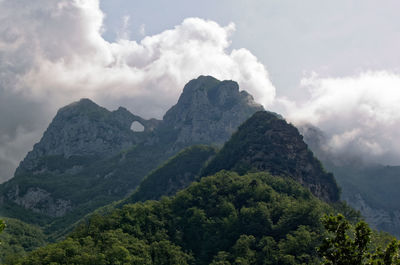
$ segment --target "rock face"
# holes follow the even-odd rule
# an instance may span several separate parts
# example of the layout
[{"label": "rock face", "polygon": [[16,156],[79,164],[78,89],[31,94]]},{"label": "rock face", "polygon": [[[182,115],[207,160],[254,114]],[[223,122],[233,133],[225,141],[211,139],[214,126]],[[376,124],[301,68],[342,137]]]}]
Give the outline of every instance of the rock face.
[{"label": "rock face", "polygon": [[[247,92],[241,91],[235,81],[220,81],[210,76],[201,76],[186,85],[177,104],[166,113],[163,120],[145,120],[123,108],[111,112],[86,98],[60,109],[41,139],[21,163],[13,179],[0,186],[0,214],[30,221],[30,211],[52,217],[61,217],[60,222],[66,218],[72,222],[96,208],[122,198],[135,189],[140,182],[149,172],[184,148],[196,144],[205,144],[222,145],[241,124],[254,113],[262,109]],[[130,127],[135,120],[144,126],[144,132],[133,132]],[[24,215],[13,210],[14,205],[18,205],[28,210]]]},{"label": "rock face", "polygon": [[60,199],[54,199],[48,191],[38,188],[29,188],[25,194],[21,195],[19,190],[19,186],[17,184],[12,191],[11,189],[8,194],[8,198],[14,201],[18,205],[31,210],[36,213],[44,214],[53,217],[61,217],[65,215],[67,211],[71,209],[71,202],[66,200]]},{"label": "rock face", "polygon": [[328,202],[333,202],[339,200],[339,190],[332,174],[325,172],[321,164],[314,156],[307,146],[296,128],[274,114],[263,111],[255,113],[250,119],[245,122],[225,145],[213,161],[212,160],[202,173],[203,176],[212,174],[223,169],[229,170],[233,170],[241,174],[251,171],[267,171],[274,175],[291,177],[306,187],[317,197]]},{"label": "rock face", "polygon": [[355,209],[359,211],[368,223],[374,228],[379,230],[388,232],[397,237],[400,237],[400,210],[398,209],[377,208],[372,205],[364,199],[360,193],[355,193],[351,194],[347,194],[342,198],[346,201]]},{"label": "rock face", "polygon": [[[124,108],[120,108],[113,112],[99,106],[88,99],[81,99],[80,101],[71,104],[59,110],[57,114],[39,142],[35,145],[33,150],[29,152],[16,171],[16,176],[25,172],[42,173],[50,169],[42,162],[50,157],[67,160],[73,157],[77,157],[81,159],[111,157],[125,148],[128,148],[141,140],[139,135],[134,133],[130,128],[133,121],[137,121],[143,124],[147,130],[152,130],[151,123],[155,121],[147,121],[139,117],[132,114]],[[70,164],[71,168],[79,165]],[[58,166],[57,170],[61,170]]]},{"label": "rock face", "polygon": [[222,144],[229,138],[239,125],[257,111],[263,110],[262,106],[254,102],[254,98],[245,91],[239,92],[239,88],[237,83],[233,81],[219,81],[213,77],[205,76],[200,76],[198,79],[190,81],[184,88],[183,92],[177,104],[167,111],[163,119],[165,125],[170,127],[178,132],[177,135],[176,143],[184,145],[196,143],[209,143]]}]

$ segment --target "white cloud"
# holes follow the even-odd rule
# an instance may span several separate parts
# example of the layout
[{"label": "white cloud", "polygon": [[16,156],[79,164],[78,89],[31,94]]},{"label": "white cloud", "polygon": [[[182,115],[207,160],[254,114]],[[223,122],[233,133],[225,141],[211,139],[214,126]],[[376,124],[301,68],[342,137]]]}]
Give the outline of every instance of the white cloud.
[{"label": "white cloud", "polygon": [[[266,107],[281,108],[288,119],[296,123],[311,122],[329,134],[326,148],[337,154],[350,153],[386,163],[400,164],[400,144],[397,140],[400,130],[400,74],[385,71],[364,73],[359,75],[340,78],[323,78],[313,75],[301,81],[302,87],[310,92],[310,98],[304,103],[294,102],[283,98],[275,99],[275,89],[269,79],[267,70],[248,49],[231,49],[231,37],[235,30],[235,24],[221,26],[215,22],[198,18],[188,18],[175,27],[155,35],[144,37],[140,42],[129,40],[129,17],[124,18],[120,38],[114,42],[108,42],[102,36],[104,15],[100,9],[98,0],[53,0],[22,1],[2,0],[0,6],[0,111],[8,114],[0,116],[0,160],[15,165],[26,153],[38,139],[49,119],[58,108],[82,97],[90,97],[100,104],[113,109],[122,104],[135,113],[147,117],[160,117],[177,99],[185,83],[200,75],[212,75],[220,79],[230,79],[238,81],[241,88],[249,92]],[[13,118],[13,123],[6,121],[8,115]],[[42,111],[35,115],[31,108]],[[139,30],[145,33],[144,25]],[[23,111],[31,113],[26,117]],[[9,97],[13,100],[2,100]]]},{"label": "white cloud", "polygon": [[367,72],[354,76],[339,78],[320,78],[315,75],[302,80],[302,86],[310,91],[310,99],[302,104],[296,104],[292,102],[281,100],[286,106],[287,116],[291,121],[299,124],[307,122],[314,124],[327,133],[328,139],[326,148],[337,154],[343,154],[358,155],[366,159],[378,162],[396,164],[400,164],[400,144],[397,140],[400,134],[400,74],[384,71]]},{"label": "white cloud", "polygon": [[[79,97],[90,97],[101,101],[117,101],[122,98],[131,98],[133,103],[130,107],[142,114],[149,116],[155,115],[160,117],[166,109],[175,102],[184,84],[202,74],[212,75],[220,79],[233,79],[238,81],[241,88],[249,91],[266,106],[274,100],[275,90],[269,80],[267,71],[254,55],[244,49],[228,51],[230,44],[229,38],[235,29],[233,24],[223,27],[214,22],[196,18],[185,19],[182,24],[156,35],[146,37],[140,42],[127,40],[128,35],[129,17],[124,18],[123,36],[116,42],[110,43],[101,38],[103,15],[99,8],[99,0],[77,1],[57,1],[41,0],[34,3],[30,1],[21,1],[17,4],[10,0],[1,4],[2,22],[7,22],[0,26],[0,32],[10,32],[12,43],[6,44],[6,37],[0,38],[4,46],[8,46],[0,50],[1,56],[6,58],[1,68],[14,68],[16,72],[9,73],[16,83],[11,89],[17,90],[29,97],[39,99],[45,96],[49,99],[55,100],[54,105],[59,106]],[[24,55],[23,62],[18,61]]]},{"label": "white cloud", "polygon": [[122,17],[122,27],[120,31],[119,31],[117,35],[118,35],[118,39],[129,39],[131,34],[130,29],[129,29],[131,25],[130,26],[130,21],[131,19],[129,15],[126,15]]},{"label": "white cloud", "polygon": [[139,33],[141,36],[145,36],[146,34],[146,28],[145,24],[141,24],[139,28]]},{"label": "white cloud", "polygon": [[[13,130],[5,135],[11,139],[23,138],[17,130],[34,131],[33,135],[40,135],[44,128],[34,124],[44,124],[48,121],[49,113],[54,114],[56,109],[82,97],[88,97],[107,107],[114,108],[120,105],[125,106],[135,113],[147,117],[161,117],[168,108],[176,102],[183,86],[190,80],[201,75],[212,75],[219,79],[230,79],[238,81],[240,87],[254,95],[257,101],[267,106],[273,102],[275,95],[275,89],[271,83],[265,68],[250,51],[243,49],[230,49],[230,38],[235,30],[234,23],[223,27],[215,22],[198,18],[189,18],[173,28],[154,35],[145,37],[139,42],[129,40],[129,17],[124,18],[121,38],[115,42],[108,42],[102,37],[104,16],[99,7],[99,0],[33,0],[2,0],[0,4],[0,97],[10,94],[17,95],[30,105],[35,104],[43,109],[43,115],[39,114],[36,118],[13,125]],[[18,154],[21,159],[33,144],[32,138],[26,137],[27,141],[21,140],[25,144]],[[1,107],[10,113],[19,107],[11,104]],[[10,153],[11,147],[2,143],[0,147],[4,153]]]}]

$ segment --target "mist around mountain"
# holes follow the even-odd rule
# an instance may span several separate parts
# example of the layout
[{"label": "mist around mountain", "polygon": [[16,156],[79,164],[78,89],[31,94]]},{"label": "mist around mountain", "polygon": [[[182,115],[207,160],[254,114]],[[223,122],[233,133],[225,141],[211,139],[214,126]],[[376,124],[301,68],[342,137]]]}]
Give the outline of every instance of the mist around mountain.
[{"label": "mist around mountain", "polygon": [[400,186],[400,166],[396,166],[382,165],[371,161],[365,160],[358,156],[342,154],[340,155],[335,155],[326,148],[326,138],[324,132],[314,126],[307,124],[299,127],[303,135],[306,142],[322,162],[327,169],[334,173],[336,179],[341,188],[342,192],[341,198],[361,213],[369,224],[376,229],[388,232],[400,238],[400,193],[397,191]]}]

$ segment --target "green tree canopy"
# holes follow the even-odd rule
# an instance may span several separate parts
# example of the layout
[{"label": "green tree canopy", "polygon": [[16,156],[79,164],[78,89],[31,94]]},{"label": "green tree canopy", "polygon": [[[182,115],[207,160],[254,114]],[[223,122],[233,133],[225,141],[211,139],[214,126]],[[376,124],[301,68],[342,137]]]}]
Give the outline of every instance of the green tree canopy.
[{"label": "green tree canopy", "polygon": [[336,216],[325,216],[322,220],[324,226],[328,233],[328,235],[319,246],[318,251],[323,258],[323,264],[328,265],[391,265],[400,264],[399,242],[394,238],[387,247],[383,251],[380,247],[374,248],[371,244],[371,236],[372,232],[367,223],[363,221],[358,222],[354,227],[345,219],[343,215],[340,214]]}]

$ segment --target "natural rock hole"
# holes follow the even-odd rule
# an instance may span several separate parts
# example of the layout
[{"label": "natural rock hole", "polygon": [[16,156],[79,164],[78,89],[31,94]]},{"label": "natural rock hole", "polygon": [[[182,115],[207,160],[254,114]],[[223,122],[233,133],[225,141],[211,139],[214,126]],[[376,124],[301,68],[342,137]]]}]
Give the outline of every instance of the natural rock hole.
[{"label": "natural rock hole", "polygon": [[134,121],[131,126],[131,130],[135,132],[143,132],[145,128],[144,127],[140,122],[136,121]]}]

